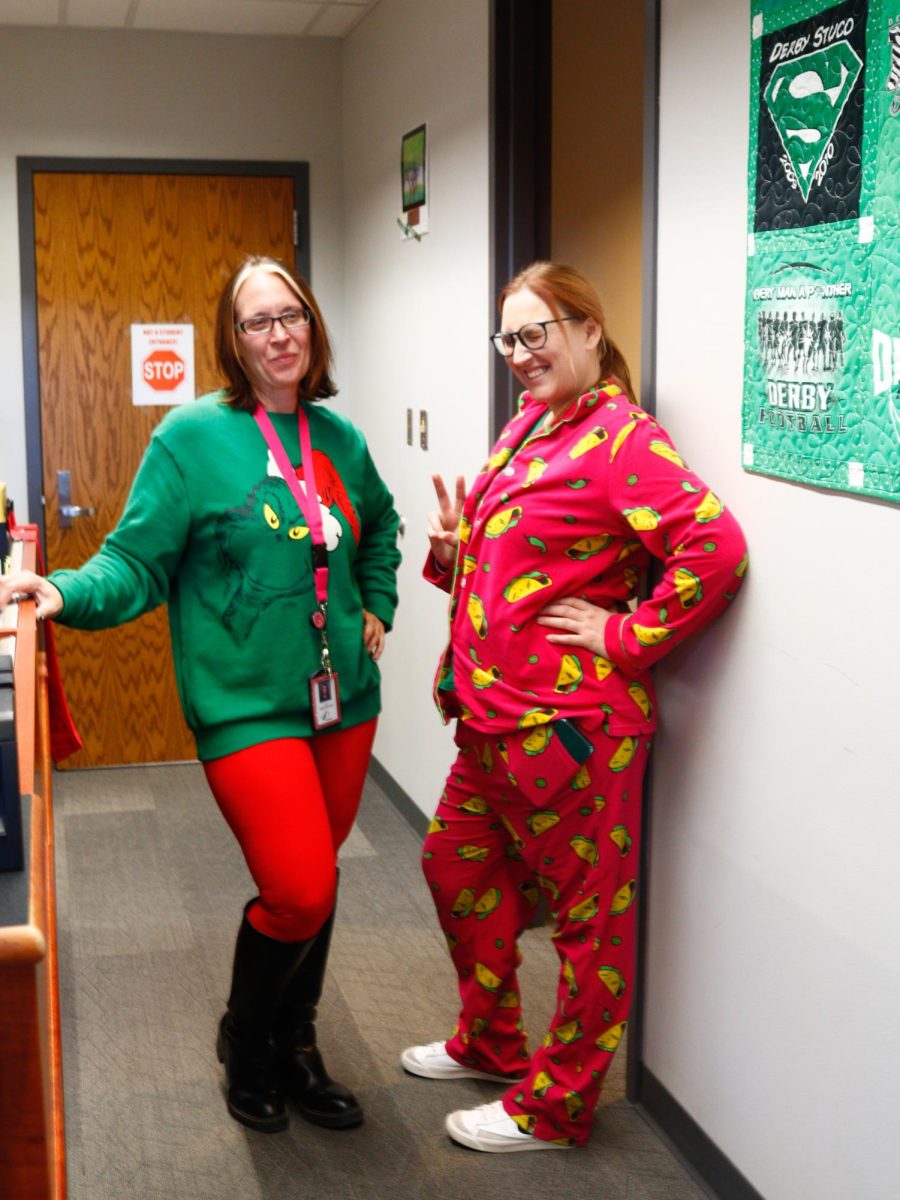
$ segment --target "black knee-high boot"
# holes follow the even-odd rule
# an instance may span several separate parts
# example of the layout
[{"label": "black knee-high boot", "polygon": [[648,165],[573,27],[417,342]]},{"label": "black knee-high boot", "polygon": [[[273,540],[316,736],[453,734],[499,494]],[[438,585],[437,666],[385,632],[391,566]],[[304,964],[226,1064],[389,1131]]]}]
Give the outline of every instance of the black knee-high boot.
[{"label": "black knee-high boot", "polygon": [[315,1019],[322,992],[335,914],[333,910],[298,969],[286,986],[282,1006],[276,1018],[275,1037],[278,1050],[281,1082],[286,1096],[296,1104],[302,1116],[312,1123],[331,1128],[344,1128],[359,1124],[363,1119],[362,1109],[352,1092],[329,1076],[316,1043]]},{"label": "black knee-high boot", "polygon": [[277,1132],[287,1128],[288,1118],[279,1085],[273,1034],[276,1014],[282,1001],[286,984],[312,946],[313,939],[292,943],[281,942],[259,933],[247,919],[247,905],[236,940],[231,990],[226,1011],[220,1022],[217,1041],[217,1053],[226,1070],[228,1112],[239,1122],[259,1132]]}]

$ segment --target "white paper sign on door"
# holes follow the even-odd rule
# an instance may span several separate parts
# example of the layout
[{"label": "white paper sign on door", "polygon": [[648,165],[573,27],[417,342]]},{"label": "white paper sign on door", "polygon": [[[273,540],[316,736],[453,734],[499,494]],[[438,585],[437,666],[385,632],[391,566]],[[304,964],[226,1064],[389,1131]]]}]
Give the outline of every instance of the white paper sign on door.
[{"label": "white paper sign on door", "polygon": [[134,405],[175,405],[195,400],[194,359],[194,327],[190,325],[133,325],[131,330],[132,372],[132,393]]}]

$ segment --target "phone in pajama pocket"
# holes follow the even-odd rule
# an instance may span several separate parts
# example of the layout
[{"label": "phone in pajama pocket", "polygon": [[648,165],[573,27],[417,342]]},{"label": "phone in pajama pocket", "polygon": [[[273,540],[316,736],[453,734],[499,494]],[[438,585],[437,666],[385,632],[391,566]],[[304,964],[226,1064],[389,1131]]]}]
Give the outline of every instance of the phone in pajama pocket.
[{"label": "phone in pajama pocket", "polygon": [[577,764],[582,764],[594,752],[594,745],[577,727],[572,721],[566,718],[559,718],[551,724],[561,744]]}]

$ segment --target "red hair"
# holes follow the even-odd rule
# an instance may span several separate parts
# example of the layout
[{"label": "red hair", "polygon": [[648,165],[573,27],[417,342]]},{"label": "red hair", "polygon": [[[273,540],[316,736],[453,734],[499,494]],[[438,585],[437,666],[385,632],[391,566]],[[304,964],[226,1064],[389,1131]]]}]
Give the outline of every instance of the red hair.
[{"label": "red hair", "polygon": [[497,305],[501,312],[505,301],[509,296],[524,289],[530,290],[544,301],[557,319],[563,315],[596,320],[602,333],[598,348],[599,379],[609,378],[620,385],[633,402],[637,402],[628,366],[621,351],[607,334],[605,317],[600,299],[595,289],[588,279],[573,267],[549,261],[536,261],[519,272],[501,291]]}]

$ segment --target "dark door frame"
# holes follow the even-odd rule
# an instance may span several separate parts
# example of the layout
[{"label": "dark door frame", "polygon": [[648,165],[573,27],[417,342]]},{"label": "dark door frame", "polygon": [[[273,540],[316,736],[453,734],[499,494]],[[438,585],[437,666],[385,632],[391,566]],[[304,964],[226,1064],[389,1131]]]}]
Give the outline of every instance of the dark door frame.
[{"label": "dark door frame", "polygon": [[[652,415],[656,413],[657,265],[659,103],[660,0],[644,0],[642,204],[641,353],[641,406]],[[635,1013],[629,1024],[626,1075],[626,1096],[635,1104],[644,1100],[644,1049],[646,956],[651,845],[654,756],[651,750],[644,780],[640,869],[642,879],[641,900],[638,916],[637,967],[637,992],[634,1003]],[[660,576],[656,567],[649,582],[652,586]]]},{"label": "dark door frame", "polygon": [[[490,66],[490,156],[489,183],[491,199],[490,226],[490,331],[497,329],[496,297],[504,284],[532,261],[550,256],[551,202],[552,0],[492,0],[490,16],[491,59]],[[486,340],[485,352],[491,356],[490,430],[492,443],[515,412],[517,392],[513,375]]]},{"label": "dark door frame", "polygon": [[[552,0],[493,0],[491,7],[492,56],[491,61],[491,329],[496,328],[495,298],[503,284],[531,261],[551,255]],[[643,231],[641,372],[643,408],[655,410],[656,209],[657,183],[659,0],[644,0],[645,38],[643,124]],[[633,1103],[641,1099],[643,1031],[643,977],[648,869],[648,839],[644,835],[641,867],[643,883],[639,923],[637,986],[629,1020],[627,1050],[627,1096]],[[489,346],[492,357],[491,428],[495,438],[513,414],[516,396],[514,376]],[[644,797],[644,829],[650,828],[649,786]]]},{"label": "dark door frame", "polygon": [[221,160],[111,159],[49,157],[18,157],[16,161],[20,260],[26,450],[26,471],[30,520],[39,526],[41,541],[45,544],[41,421],[40,401],[34,208],[34,175],[49,173],[146,174],[286,177],[293,180],[295,220],[295,268],[307,280],[310,276],[309,163],[251,162]]}]

